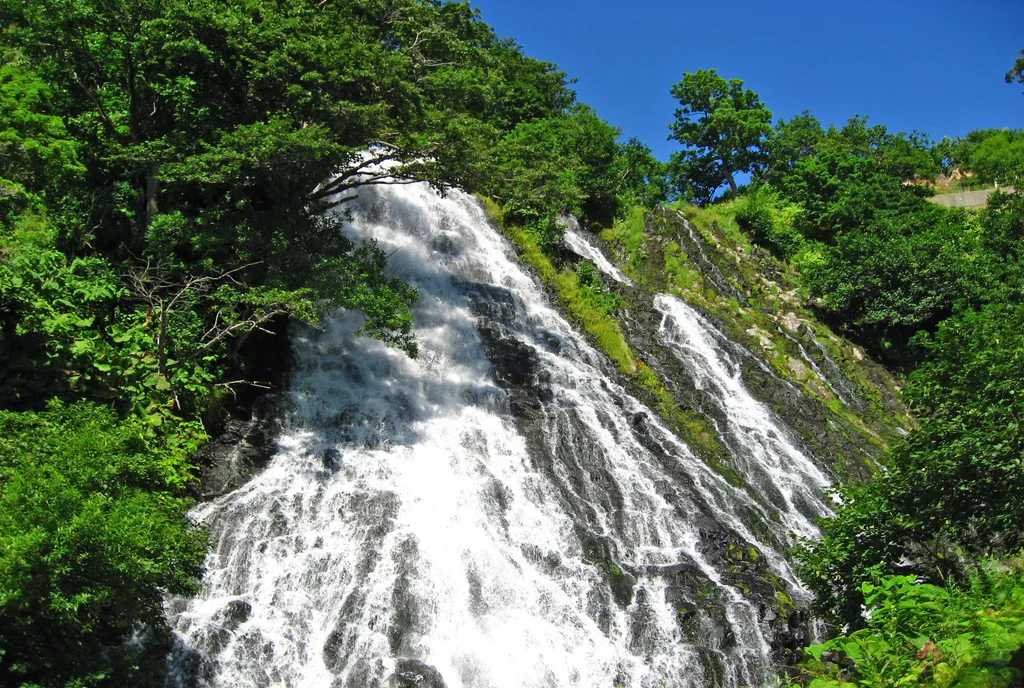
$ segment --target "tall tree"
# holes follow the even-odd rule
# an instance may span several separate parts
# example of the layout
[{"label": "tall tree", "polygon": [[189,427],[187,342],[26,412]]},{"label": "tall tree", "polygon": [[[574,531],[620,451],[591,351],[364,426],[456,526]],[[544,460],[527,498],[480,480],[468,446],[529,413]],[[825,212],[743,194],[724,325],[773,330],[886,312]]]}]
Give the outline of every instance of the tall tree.
[{"label": "tall tree", "polygon": [[1013,67],[1007,72],[1005,77],[1006,83],[1011,83],[1016,82],[1024,84],[1024,50],[1021,50],[1020,56],[1016,60]]},{"label": "tall tree", "polygon": [[772,112],[765,107],[756,93],[743,87],[744,82],[738,79],[726,80],[713,69],[687,73],[671,90],[672,95],[679,100],[680,106],[670,127],[672,133],[669,138],[680,142],[686,149],[673,155],[672,165],[682,193],[689,191],[699,201],[709,201],[721,186],[728,184],[733,193],[737,192],[735,174],[752,171],[765,159],[764,140],[771,130]]}]

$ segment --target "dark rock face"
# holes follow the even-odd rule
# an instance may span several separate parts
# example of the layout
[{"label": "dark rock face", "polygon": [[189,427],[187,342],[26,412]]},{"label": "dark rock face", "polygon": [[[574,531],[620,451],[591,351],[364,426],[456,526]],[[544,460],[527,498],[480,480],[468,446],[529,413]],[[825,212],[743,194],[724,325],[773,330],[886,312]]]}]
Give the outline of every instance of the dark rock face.
[{"label": "dark rock face", "polygon": [[244,337],[238,345],[238,352],[244,362],[242,373],[246,378],[268,384],[271,391],[249,385],[237,385],[228,404],[210,410],[202,420],[212,438],[191,459],[200,469],[200,479],[189,488],[194,498],[211,499],[238,488],[262,470],[273,457],[285,414],[286,398],[281,392],[286,383],[292,357],[287,318],[281,317],[272,321],[267,327],[268,332],[255,331]]},{"label": "dark rock face", "polygon": [[411,659],[401,659],[396,664],[396,670],[389,684],[391,688],[446,688],[446,685],[440,673],[433,667],[419,660]]},{"label": "dark rock face", "polygon": [[276,441],[281,429],[283,410],[282,398],[275,395],[267,395],[255,401],[251,418],[245,419],[236,416],[243,410],[231,410],[223,421],[220,433],[215,436],[192,457],[193,462],[200,467],[200,480],[191,487],[193,496],[199,499],[211,499],[238,488],[266,467],[276,450]]},{"label": "dark rock face", "polygon": [[[477,329],[486,355],[492,366],[492,374],[496,383],[508,393],[511,412],[522,419],[535,418],[540,413],[542,403],[551,399],[551,393],[545,371],[540,370],[537,350],[514,336],[511,329],[522,310],[515,296],[507,289],[487,284],[463,282],[461,286],[470,301],[471,310],[477,317]],[[541,346],[548,349],[558,346],[557,337],[550,335],[540,342]]]},{"label": "dark rock face", "polygon": [[[731,600],[722,588],[680,552],[681,561],[668,566],[638,569],[622,562],[615,540],[592,527],[600,519],[597,512],[622,514],[623,499],[599,452],[589,452],[583,426],[574,409],[549,404],[553,396],[537,350],[546,347],[546,341],[525,343],[516,329],[517,310],[514,297],[504,290],[478,285],[469,292],[482,345],[492,366],[492,378],[504,392],[519,431],[527,441],[534,466],[559,487],[565,510],[573,515],[585,562],[594,566],[608,586],[591,598],[589,612],[603,630],[609,631],[614,608],[629,610],[631,646],[640,653],[657,636],[646,629],[654,623],[649,590],[638,582],[643,578],[664,584],[666,599],[676,608],[684,641],[694,644],[708,677],[724,680],[727,670],[721,655],[738,646],[728,616]],[[628,422],[634,439],[655,456],[673,479],[661,486],[660,494],[687,519],[700,523],[700,554],[721,573],[722,583],[736,587],[759,609],[759,621],[773,630],[775,655],[782,658],[796,638],[803,638],[802,626],[788,627],[789,609],[778,594],[786,585],[772,574],[758,551],[716,521],[714,508],[694,497],[693,482],[651,429],[648,413],[635,412]],[[661,316],[654,308],[652,295],[625,287],[634,301],[647,306],[631,310],[628,329],[642,358],[671,381],[671,389],[688,408],[703,410],[712,418],[719,412],[708,391],[701,390],[680,368],[668,370],[674,358],[661,352],[656,337]],[[642,399],[650,394],[610,366],[607,374]],[[657,400],[648,399],[648,406],[654,408]],[[551,568],[558,569],[558,562],[550,562]]]}]

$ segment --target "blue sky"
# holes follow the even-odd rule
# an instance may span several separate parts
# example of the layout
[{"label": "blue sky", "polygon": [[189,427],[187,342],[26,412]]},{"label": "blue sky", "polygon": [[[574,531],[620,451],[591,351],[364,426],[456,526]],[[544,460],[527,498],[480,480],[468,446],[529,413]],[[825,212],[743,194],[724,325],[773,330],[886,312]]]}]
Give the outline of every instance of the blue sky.
[{"label": "blue sky", "polygon": [[645,142],[663,160],[678,146],[666,139],[676,105],[668,90],[687,72],[715,67],[723,77],[743,79],[778,117],[789,118],[808,108],[824,123],[842,124],[853,114],[864,114],[895,131],[923,130],[934,138],[962,135],[975,128],[1024,128],[1024,86],[1004,84],[1004,76],[1024,45],[1024,0],[836,1],[777,0],[773,2],[690,0],[470,0],[499,35],[515,37],[529,56],[553,62],[580,81],[575,86],[581,100],[594,106],[602,117]]}]

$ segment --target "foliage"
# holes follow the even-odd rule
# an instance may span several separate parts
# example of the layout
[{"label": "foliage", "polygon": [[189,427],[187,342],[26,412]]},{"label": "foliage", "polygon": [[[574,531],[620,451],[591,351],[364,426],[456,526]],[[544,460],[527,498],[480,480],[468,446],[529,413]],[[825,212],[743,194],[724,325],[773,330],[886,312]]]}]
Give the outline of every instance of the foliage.
[{"label": "foliage", "polygon": [[611,221],[616,211],[616,191],[611,177],[603,172],[614,166],[617,152],[616,137],[619,132],[598,117],[590,108],[582,107],[564,117],[541,119],[520,124],[494,147],[491,177],[487,187],[497,189],[496,199],[504,203],[506,211],[519,222],[549,222],[561,214],[585,215],[598,221]]},{"label": "foliage", "polygon": [[996,182],[1009,184],[1015,183],[1024,168],[1024,130],[1014,129],[983,129],[969,132],[967,136],[950,143],[949,157],[954,165],[974,172],[977,181],[989,185]]},{"label": "foliage", "polygon": [[125,642],[144,626],[159,630],[163,623],[163,594],[193,591],[205,550],[205,535],[187,520],[181,489],[191,474],[186,458],[197,445],[196,438],[182,437],[176,448],[158,438],[144,422],[135,419],[121,420],[108,409],[85,403],[68,406],[56,402],[41,413],[0,413],[0,542],[0,679],[5,685],[84,686],[133,684],[138,680],[139,650]]},{"label": "foliage", "polygon": [[0,171],[0,215],[23,207],[54,180],[64,180],[72,178],[85,171],[78,159],[78,143],[70,137],[61,118],[50,113],[47,106],[52,94],[46,83],[13,56],[0,54]]},{"label": "foliage", "polygon": [[841,688],[891,686],[948,686],[1005,687],[1019,680],[1021,667],[1013,666],[1013,656],[1024,643],[1024,585],[1020,560],[1012,560],[1007,568],[991,563],[973,573],[965,584],[942,587],[919,582],[915,576],[891,576],[876,578],[861,585],[868,619],[864,628],[808,648],[808,657],[799,666],[798,679],[791,679],[787,685],[808,685],[814,688]]},{"label": "foliage", "polygon": [[484,199],[485,206],[492,217],[520,252],[520,257],[535,270],[543,283],[554,292],[572,317],[592,336],[597,344],[623,372],[633,375],[639,373],[635,356],[616,320],[611,316],[621,308],[619,297],[607,288],[600,273],[589,263],[584,262],[576,269],[558,266],[546,249],[548,237],[531,226],[518,226],[489,199]]},{"label": "foliage", "polygon": [[805,245],[804,237],[793,226],[795,219],[801,210],[800,206],[785,202],[773,188],[763,184],[744,196],[734,218],[740,227],[756,243],[766,248],[778,258],[786,260],[794,258]]},{"label": "foliage", "polygon": [[[921,596],[954,596],[970,577],[971,562],[987,554],[1005,555],[1021,549],[1024,526],[1020,388],[1024,387],[1024,301],[1021,256],[1024,245],[1024,198],[1016,194],[995,194],[988,208],[975,214],[928,204],[927,191],[912,183],[957,165],[979,170],[978,178],[1006,178],[1021,165],[1016,161],[1017,131],[973,131],[965,140],[946,140],[934,146],[922,133],[894,134],[857,116],[842,128],[824,127],[807,111],[790,122],[780,121],[765,143],[766,164],[755,172],[753,188],[734,205],[737,222],[754,240],[797,268],[820,313],[887,361],[909,373],[905,397],[913,403],[921,424],[882,458],[886,468],[865,484],[844,484],[836,489],[839,504],[834,518],[822,520],[822,538],[801,543],[795,550],[801,577],[816,596],[815,610],[837,628],[848,628],[853,634],[815,651],[819,654],[849,646],[866,659],[836,666],[808,665],[819,677],[812,685],[944,685],[982,670],[978,653],[963,656],[939,671],[937,654],[912,658],[922,645],[896,657],[894,639],[879,625],[889,609],[910,609]],[[957,631],[940,650],[948,659],[956,655]],[[886,576],[892,599],[878,597],[877,577]],[[862,617],[862,604],[883,609]],[[930,585],[959,580],[947,590]],[[919,576],[926,584],[909,586]]]},{"label": "foliage", "polygon": [[757,172],[757,176],[760,181],[777,185],[793,173],[796,164],[817,154],[826,136],[826,132],[817,118],[810,111],[806,110],[790,120],[779,119],[768,135],[764,145],[766,158],[765,163]]},{"label": "foliage", "polygon": [[981,309],[966,311],[942,323],[933,336],[922,338],[928,359],[911,375],[908,394],[927,415],[921,426],[887,457],[887,471],[865,486],[846,486],[843,490],[844,501],[834,518],[824,522],[821,540],[804,543],[798,554],[803,563],[801,575],[816,594],[820,609],[839,623],[856,623],[860,601],[859,584],[876,566],[888,573],[907,566],[924,573],[941,569],[956,571],[957,550],[972,554],[1014,551],[1024,544],[1020,538],[1024,528],[1024,467],[1021,462],[1021,448],[1024,444],[1020,422],[1024,408],[1020,393],[1024,380],[1024,306],[1018,300],[1013,303],[993,303]]},{"label": "foliage", "polygon": [[681,104],[670,127],[672,133],[670,138],[681,143],[686,149],[672,155],[673,174],[681,194],[688,195],[703,203],[710,201],[721,186],[727,183],[733,193],[737,193],[735,174],[754,171],[764,160],[763,140],[771,130],[772,113],[763,105],[755,92],[743,88],[743,81],[738,79],[726,80],[713,69],[687,73],[672,89],[672,94]]},{"label": "foliage", "polygon": [[1013,67],[1006,73],[1005,78],[1006,83],[1012,83],[1015,81],[1019,83],[1024,83],[1024,50],[1022,50],[1019,57],[1016,60]]},{"label": "foliage", "polygon": [[613,178],[618,194],[619,215],[631,208],[653,208],[666,201],[672,195],[667,174],[667,165],[654,158],[651,149],[635,138],[631,138],[625,144],[621,144],[616,157]]},{"label": "foliage", "polygon": [[754,241],[782,259],[789,260],[803,274],[802,285],[814,297],[820,313],[893,366],[910,367],[921,355],[910,342],[915,333],[932,328],[951,313],[958,298],[977,303],[992,276],[995,262],[984,249],[977,221],[966,212],[933,205],[925,199],[932,191],[914,182],[937,176],[955,152],[949,140],[938,149],[920,132],[894,134],[858,115],[841,127],[824,127],[807,111],[789,121],[780,120],[765,142],[766,163],[755,172],[753,188],[738,211],[737,220]]},{"label": "foliage", "polygon": [[[141,623],[156,644],[166,632],[158,604],[163,592],[187,592],[199,571],[203,540],[187,522],[181,488],[190,478],[186,458],[204,437],[199,420],[228,391],[250,384],[238,342],[245,334],[297,320],[316,325],[330,309],[358,310],[366,317],[361,332],[416,355],[411,316],[417,290],[388,275],[387,257],[374,243],[356,244],[344,235],[345,207],[360,185],[425,181],[440,189],[454,185],[495,194],[536,241],[537,255],[558,236],[558,214],[572,212],[591,222],[610,223],[634,204],[656,205],[666,194],[662,167],[639,141],[617,142],[618,131],[577,101],[565,74],[552,64],[527,57],[513,41],[498,38],[465,1],[389,0],[246,2],[169,0],[135,2],[0,0],[0,317],[0,424],[4,424],[0,493],[5,503],[0,600],[0,673],[5,681],[67,686],[140,684],[141,642],[127,641]],[[613,341],[616,298],[586,266],[559,276]]]},{"label": "foliage", "polygon": [[820,308],[839,317],[873,343],[873,349],[895,361],[912,354],[907,349],[910,338],[919,331],[931,328],[951,313],[955,301],[978,293],[976,269],[985,271],[984,258],[978,260],[980,245],[979,231],[965,212],[930,205],[912,213],[879,213],[866,225],[839,234],[831,246],[819,247],[801,256],[797,263],[804,273],[804,283],[819,299]]}]

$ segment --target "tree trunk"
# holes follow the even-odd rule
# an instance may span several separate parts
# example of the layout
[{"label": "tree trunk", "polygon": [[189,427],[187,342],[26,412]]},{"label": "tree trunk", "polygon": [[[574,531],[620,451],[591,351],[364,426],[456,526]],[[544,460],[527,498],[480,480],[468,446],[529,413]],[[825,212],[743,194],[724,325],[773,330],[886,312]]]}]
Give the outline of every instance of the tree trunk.
[{"label": "tree trunk", "polygon": [[731,172],[727,172],[727,180],[734,197],[738,195],[738,188],[734,178],[734,174]]},{"label": "tree trunk", "polygon": [[157,203],[158,184],[157,177],[159,169],[159,163],[152,163],[147,170],[146,189],[146,227],[148,228],[158,210]]}]

